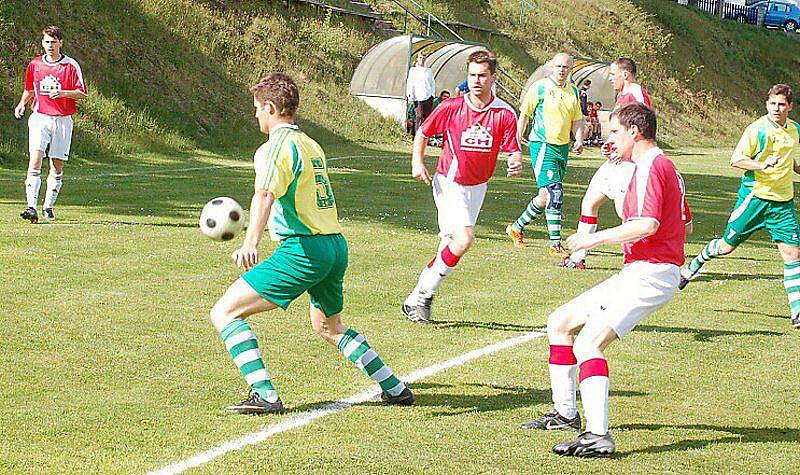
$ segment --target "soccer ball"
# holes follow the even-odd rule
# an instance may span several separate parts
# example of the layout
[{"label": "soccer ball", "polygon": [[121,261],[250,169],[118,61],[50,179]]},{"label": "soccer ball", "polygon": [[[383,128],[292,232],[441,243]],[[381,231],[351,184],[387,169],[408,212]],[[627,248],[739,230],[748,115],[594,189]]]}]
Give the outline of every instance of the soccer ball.
[{"label": "soccer ball", "polygon": [[244,213],[242,207],[234,199],[227,197],[217,197],[208,202],[204,207],[201,213],[199,223],[201,231],[208,237],[216,241],[227,241],[233,239],[242,229],[244,222]]}]

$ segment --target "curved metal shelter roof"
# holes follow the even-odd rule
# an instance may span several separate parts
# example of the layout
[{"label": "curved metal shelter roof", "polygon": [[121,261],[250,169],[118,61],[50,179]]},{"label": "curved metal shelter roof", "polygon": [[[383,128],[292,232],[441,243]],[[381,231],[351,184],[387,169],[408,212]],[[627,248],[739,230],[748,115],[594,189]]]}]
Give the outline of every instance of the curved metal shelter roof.
[{"label": "curved metal shelter roof", "polygon": [[[588,90],[588,100],[593,102],[600,101],[602,105],[601,110],[610,111],[613,107],[616,100],[616,92],[613,87],[610,77],[610,63],[588,58],[575,57],[571,75],[571,79],[574,84],[579,87],[587,80],[591,80],[591,84]],[[536,81],[548,76],[552,73],[552,59],[535,70],[533,74],[527,80],[520,99],[523,99],[529,87]]]},{"label": "curved metal shelter roof", "polygon": [[394,117],[401,122],[405,120],[406,106],[405,90],[408,71],[412,65],[412,60],[420,51],[427,55],[427,65],[433,70],[437,95],[443,90],[448,90],[454,95],[454,89],[466,79],[466,59],[474,51],[486,48],[484,44],[451,41],[414,35],[402,35],[387,40],[374,46],[365,54],[353,75],[350,86],[352,93],[369,104],[387,117]]}]

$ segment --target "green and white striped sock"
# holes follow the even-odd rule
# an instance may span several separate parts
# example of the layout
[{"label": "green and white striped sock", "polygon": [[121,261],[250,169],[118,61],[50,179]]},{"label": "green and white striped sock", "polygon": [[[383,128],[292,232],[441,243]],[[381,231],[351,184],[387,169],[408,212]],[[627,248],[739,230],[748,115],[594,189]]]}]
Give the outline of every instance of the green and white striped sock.
[{"label": "green and white striped sock", "polygon": [[544,209],[540,207],[536,204],[533,198],[528,205],[526,209],[512,225],[512,226],[516,231],[520,232],[524,231],[524,228],[543,213]]},{"label": "green and white striped sock", "polygon": [[243,319],[238,318],[229,324],[220,332],[220,336],[224,343],[234,362],[241,371],[248,385],[263,398],[269,402],[274,402],[278,400],[278,395],[265,368],[256,338],[250,327]]},{"label": "green and white striped sock", "polygon": [[720,245],[722,241],[719,237],[710,241],[698,255],[689,263],[688,268],[693,277],[702,267],[702,266],[712,259],[722,255],[720,251]]},{"label": "green and white striped sock", "polygon": [[555,210],[547,209],[545,213],[548,232],[551,246],[561,243],[561,232],[562,216],[561,211]]},{"label": "green and white striped sock", "polygon": [[337,345],[340,351],[351,361],[371,378],[379,384],[383,391],[391,396],[398,396],[406,387],[393,373],[390,368],[383,363],[376,353],[365,340],[364,336],[353,330],[348,328],[341,338]]},{"label": "green and white striped sock", "polygon": [[800,314],[800,260],[798,260],[793,262],[784,264],[784,284],[789,302],[791,315],[793,318]]}]

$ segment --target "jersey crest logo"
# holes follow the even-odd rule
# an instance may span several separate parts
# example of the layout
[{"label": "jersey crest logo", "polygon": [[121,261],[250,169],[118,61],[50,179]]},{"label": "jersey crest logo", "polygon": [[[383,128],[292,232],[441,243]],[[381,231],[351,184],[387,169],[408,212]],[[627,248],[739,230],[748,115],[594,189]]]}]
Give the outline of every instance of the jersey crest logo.
[{"label": "jersey crest logo", "polygon": [[47,94],[52,92],[59,91],[63,88],[59,81],[54,75],[50,74],[41,80],[39,86],[40,92]]},{"label": "jersey crest logo", "polygon": [[462,132],[461,137],[460,146],[461,150],[483,152],[490,152],[493,144],[493,137],[486,128],[479,124],[476,124]]}]

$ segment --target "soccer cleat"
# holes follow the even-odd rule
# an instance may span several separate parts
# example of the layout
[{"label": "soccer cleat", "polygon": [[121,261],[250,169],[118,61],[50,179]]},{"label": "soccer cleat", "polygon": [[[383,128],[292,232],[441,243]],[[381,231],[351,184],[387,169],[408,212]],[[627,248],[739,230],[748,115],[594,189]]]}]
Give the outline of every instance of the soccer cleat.
[{"label": "soccer cleat", "polygon": [[683,267],[680,271],[680,278],[678,286],[678,290],[683,290],[688,284],[688,283],[696,276],[689,271],[688,267]]},{"label": "soccer cleat", "polygon": [[574,418],[570,419],[560,415],[556,410],[552,411],[533,421],[522,424],[521,427],[525,429],[552,430],[571,430],[580,431],[581,427],[581,419],[579,414],[577,412]]},{"label": "soccer cleat", "polygon": [[791,318],[791,323],[794,328],[800,329],[800,314],[799,314]]},{"label": "soccer cleat", "polygon": [[560,243],[555,244],[550,244],[548,247],[548,253],[553,257],[560,259],[564,259],[568,258],[570,254],[568,249]]},{"label": "soccer cleat", "polygon": [[521,231],[517,231],[511,224],[506,227],[506,233],[513,242],[515,247],[520,248],[526,248],[527,246],[524,240],[523,234]]},{"label": "soccer cleat", "polygon": [[560,267],[571,269],[584,270],[586,269],[585,260],[581,260],[577,262],[574,261],[569,257],[559,261],[557,264]]},{"label": "soccer cleat", "polygon": [[559,455],[565,456],[588,457],[609,457],[616,449],[613,439],[609,433],[602,435],[597,435],[590,432],[583,432],[578,438],[572,441],[560,443],[553,447],[553,452]]},{"label": "soccer cleat", "polygon": [[280,398],[276,401],[271,403],[262,398],[257,392],[251,391],[249,397],[240,403],[226,407],[226,411],[237,414],[251,415],[272,414],[284,414],[284,408]]},{"label": "soccer cleat", "polygon": [[45,221],[54,221],[55,219],[54,213],[52,208],[43,208],[42,210],[42,214],[44,218]]},{"label": "soccer cleat", "polygon": [[31,207],[27,207],[24,211],[19,214],[24,219],[30,221],[30,223],[34,224],[38,222],[38,214],[35,208]]},{"label": "soccer cleat", "polygon": [[431,307],[433,299],[432,295],[429,297],[421,297],[416,305],[411,305],[404,303],[402,307],[402,312],[407,318],[413,322],[421,324],[425,324],[429,323],[431,315]]},{"label": "soccer cleat", "polygon": [[413,405],[415,401],[415,397],[411,390],[407,386],[399,395],[395,396],[390,396],[388,393],[384,392],[381,393],[380,398],[381,402],[392,405],[398,405],[409,406]]}]

